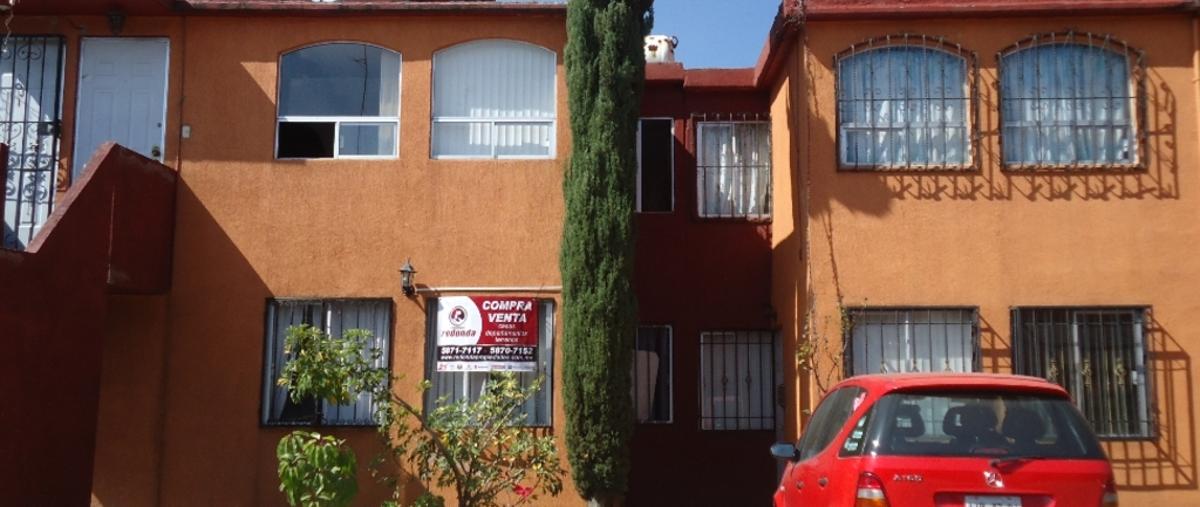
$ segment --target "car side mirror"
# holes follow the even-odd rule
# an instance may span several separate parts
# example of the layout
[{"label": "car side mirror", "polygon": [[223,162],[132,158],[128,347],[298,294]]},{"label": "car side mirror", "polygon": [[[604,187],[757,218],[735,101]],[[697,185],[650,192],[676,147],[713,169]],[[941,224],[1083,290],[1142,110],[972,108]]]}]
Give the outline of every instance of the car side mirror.
[{"label": "car side mirror", "polygon": [[795,460],[798,458],[798,451],[794,445],[790,443],[777,443],[771,446],[770,451],[773,456],[778,459]]}]

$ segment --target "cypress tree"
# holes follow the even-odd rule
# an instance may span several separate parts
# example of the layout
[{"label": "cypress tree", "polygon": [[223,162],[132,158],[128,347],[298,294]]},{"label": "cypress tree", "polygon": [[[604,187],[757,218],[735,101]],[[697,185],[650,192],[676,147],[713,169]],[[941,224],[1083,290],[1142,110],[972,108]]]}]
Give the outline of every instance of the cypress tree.
[{"label": "cypress tree", "polygon": [[581,496],[596,505],[618,505],[623,502],[630,465],[628,444],[633,428],[633,403],[631,395],[631,373],[636,323],[636,303],[632,283],[635,237],[633,220],[636,170],[636,137],[644,75],[643,39],[651,23],[651,0],[569,0],[567,21],[568,39],[565,52],[573,147],[564,182],[565,216],[560,265],[563,282],[564,351],[563,390],[567,420],[566,441],[574,482]]}]

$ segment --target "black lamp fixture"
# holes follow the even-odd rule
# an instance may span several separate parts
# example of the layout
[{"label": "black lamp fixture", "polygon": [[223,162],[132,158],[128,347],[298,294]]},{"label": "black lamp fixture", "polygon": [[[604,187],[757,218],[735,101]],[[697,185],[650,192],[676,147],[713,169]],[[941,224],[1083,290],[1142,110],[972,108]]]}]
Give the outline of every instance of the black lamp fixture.
[{"label": "black lamp fixture", "polygon": [[413,282],[413,277],[417,272],[411,263],[411,259],[407,259],[403,266],[400,268],[401,278],[401,285],[404,295],[410,297],[415,295],[416,291]]},{"label": "black lamp fixture", "polygon": [[111,33],[115,36],[120,34],[122,32],[126,19],[126,14],[119,9],[112,9],[107,14],[108,22]]}]

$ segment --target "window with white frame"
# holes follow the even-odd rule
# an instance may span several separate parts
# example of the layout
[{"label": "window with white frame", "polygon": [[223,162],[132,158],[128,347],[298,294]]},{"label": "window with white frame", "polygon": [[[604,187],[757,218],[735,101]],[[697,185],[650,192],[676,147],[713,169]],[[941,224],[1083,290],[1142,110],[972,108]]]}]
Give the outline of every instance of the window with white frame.
[{"label": "window with white frame", "polygon": [[673,359],[672,354],[672,330],[671,326],[649,325],[638,327],[635,346],[633,373],[634,404],[636,411],[636,420],[641,423],[668,423],[673,421],[673,412],[672,399],[673,395],[672,374]]},{"label": "window with white frame", "polygon": [[[437,313],[438,303],[435,297],[427,300],[426,374],[433,385],[426,392],[424,403],[426,412],[430,411],[439,403],[454,403],[466,400],[474,401],[479,398],[494,373],[488,372],[438,372],[435,367],[437,356],[436,338],[439,334]],[[524,404],[525,424],[532,427],[547,427],[552,425],[553,359],[555,301],[551,300],[540,300],[538,311],[540,317],[537,371],[516,373],[521,386],[527,387],[541,376],[542,384],[538,392]]]},{"label": "window with white frame", "polygon": [[1152,435],[1149,380],[1147,369],[1145,326],[1148,309],[1140,307],[1132,308],[1068,308],[1017,308],[1012,311],[1013,351],[1013,369],[1015,373],[1041,377],[1061,385],[1071,393],[1072,398],[1098,435],[1105,437],[1146,437]]},{"label": "window with white frame", "polygon": [[553,158],[555,154],[556,94],[557,55],[552,51],[536,45],[510,40],[480,40],[461,44],[438,51],[433,58],[432,157],[437,158]]},{"label": "window with white frame", "polygon": [[770,331],[734,331],[730,332],[703,332],[700,337],[701,407],[701,430],[774,430],[776,426],[776,346],[775,333]]},{"label": "window with white frame", "polygon": [[697,172],[698,212],[701,217],[718,218],[769,219],[771,199],[771,172],[770,127],[767,121],[699,121],[697,127]]},{"label": "window with white frame", "polygon": [[674,210],[674,156],[675,140],[673,122],[672,118],[643,118],[639,120],[638,145],[637,212],[647,213],[670,212]]},{"label": "window with white frame", "polygon": [[289,358],[301,351],[285,352],[284,347],[288,329],[294,326],[309,325],[320,329],[331,336],[342,336],[346,331],[357,329],[369,331],[373,339],[368,347],[382,352],[375,366],[389,369],[392,320],[392,301],[388,299],[274,299],[267,302],[265,350],[261,420],[264,425],[340,425],[347,426],[374,425],[375,403],[369,393],[360,393],[354,404],[336,405],[324,400],[309,398],[296,402],[292,400],[286,388],[277,384],[283,368]]},{"label": "window with white frame", "polygon": [[353,43],[327,43],[303,48],[284,54],[280,61],[276,158],[283,159],[341,158],[390,158],[398,155],[399,106],[401,58],[398,53],[372,45]]},{"label": "window with white frame", "polygon": [[1140,69],[1141,53],[1108,37],[1089,34],[1050,34],[1031,38],[1002,53],[1000,58],[1001,104],[1003,161],[1006,167],[1084,167],[1128,166],[1138,163],[1136,80],[1131,70]]},{"label": "window with white frame", "polygon": [[970,308],[863,308],[848,310],[849,325],[847,332],[848,375],[914,372],[972,372],[977,370],[977,310]]},{"label": "window with white frame", "polygon": [[974,55],[945,44],[940,40],[918,35],[904,35],[870,40],[840,55],[837,61],[837,93],[839,166],[845,169],[951,168],[969,166],[972,162],[970,119],[970,89],[968,57],[974,62]]}]

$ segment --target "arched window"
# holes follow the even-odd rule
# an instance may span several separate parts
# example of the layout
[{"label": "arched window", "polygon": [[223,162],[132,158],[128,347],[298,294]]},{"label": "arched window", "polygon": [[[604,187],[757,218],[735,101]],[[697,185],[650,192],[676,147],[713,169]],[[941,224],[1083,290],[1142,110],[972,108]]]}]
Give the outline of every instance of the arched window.
[{"label": "arched window", "polygon": [[1050,166],[1125,166],[1138,164],[1135,80],[1131,71],[1141,54],[1108,37],[1085,34],[1050,34],[1033,37],[1013,46],[1000,54],[1002,138],[1004,164],[1009,167]]},{"label": "arched window", "polygon": [[328,43],[303,48],[284,54],[280,62],[278,105],[277,158],[320,158],[393,157],[397,155],[399,119],[399,94],[401,58],[398,53],[371,45],[352,43]]},{"label": "arched window", "polygon": [[553,158],[555,150],[556,101],[555,97],[557,56],[552,51],[535,45],[509,40],[482,40],[457,45],[437,52],[433,58],[434,73],[431,152],[434,158]]},{"label": "arched window", "polygon": [[936,39],[917,35],[902,35],[869,40],[840,55],[837,60],[837,89],[839,162],[844,169],[952,168],[972,165],[970,75],[974,69],[974,55]]}]

